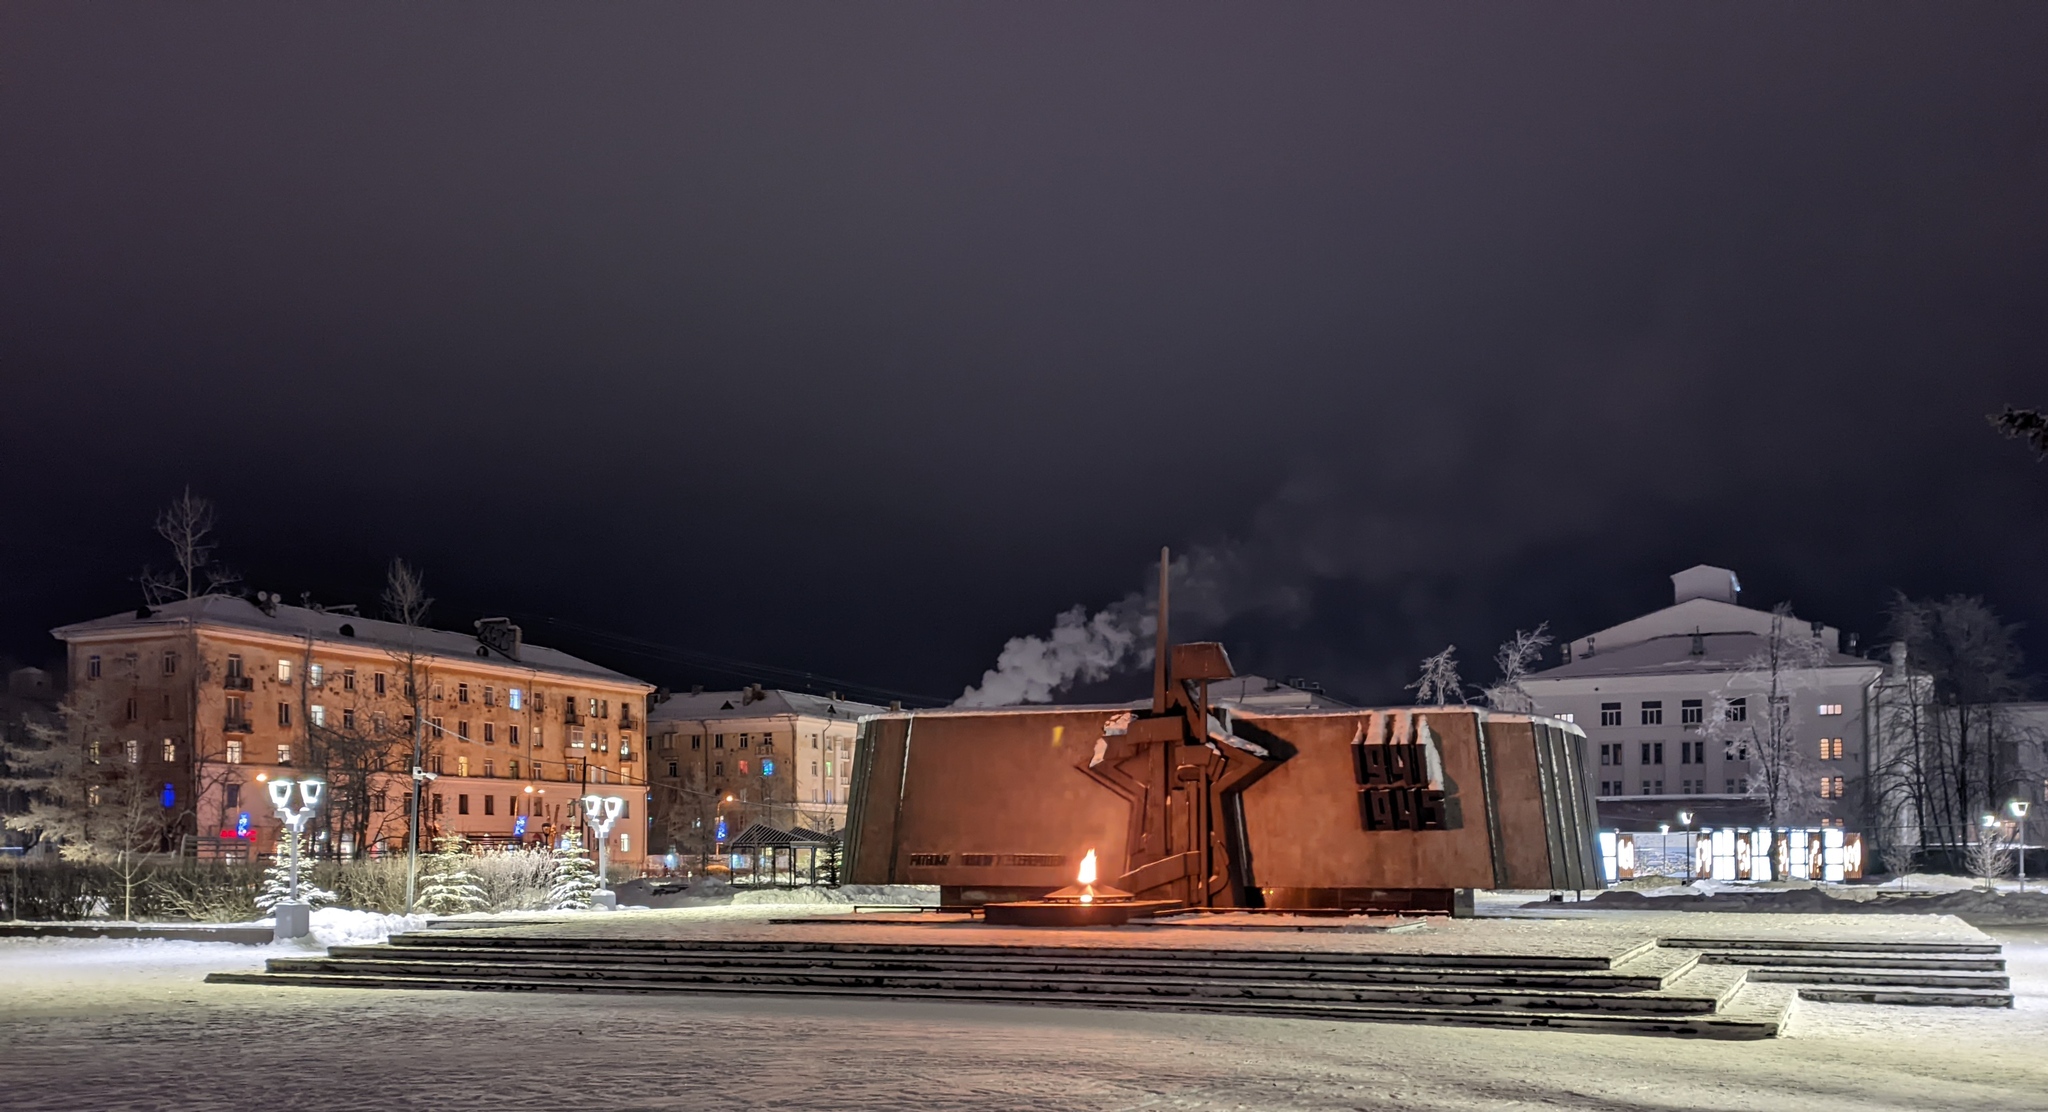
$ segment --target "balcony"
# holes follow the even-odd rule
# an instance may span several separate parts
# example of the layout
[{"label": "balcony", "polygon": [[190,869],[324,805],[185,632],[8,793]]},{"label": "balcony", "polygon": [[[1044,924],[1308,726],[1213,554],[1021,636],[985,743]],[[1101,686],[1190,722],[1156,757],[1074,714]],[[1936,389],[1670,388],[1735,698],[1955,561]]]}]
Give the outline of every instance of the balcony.
[{"label": "balcony", "polygon": [[572,703],[565,708],[564,723],[571,726],[586,725],[588,715],[580,714]]},{"label": "balcony", "polygon": [[223,677],[223,689],[233,691],[253,691],[253,678],[246,674],[231,674]]},{"label": "balcony", "polygon": [[224,720],[223,729],[224,733],[233,734],[248,734],[252,732],[252,726],[249,720],[245,718],[228,717]]}]

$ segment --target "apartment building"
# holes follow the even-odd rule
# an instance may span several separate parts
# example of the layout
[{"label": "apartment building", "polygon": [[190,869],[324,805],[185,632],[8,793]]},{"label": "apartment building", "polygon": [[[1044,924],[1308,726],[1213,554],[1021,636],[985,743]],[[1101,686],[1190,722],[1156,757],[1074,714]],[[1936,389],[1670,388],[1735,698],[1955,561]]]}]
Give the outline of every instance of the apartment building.
[{"label": "apartment building", "polygon": [[73,704],[89,727],[94,760],[126,762],[161,780],[171,839],[177,846],[272,852],[282,823],[269,800],[267,783],[281,777],[320,776],[331,788],[313,826],[325,852],[348,854],[402,849],[407,834],[415,722],[423,756],[422,840],[447,832],[498,843],[540,842],[580,825],[578,799],[587,792],[622,796],[627,810],[610,835],[614,855],[644,852],[647,809],[643,764],[644,710],[651,685],[558,651],[524,642],[518,627],[502,621],[480,622],[474,634],[415,627],[326,610],[214,595],[63,626],[51,632],[67,645]]},{"label": "apartment building", "polygon": [[722,852],[723,843],[757,821],[786,831],[799,827],[830,833],[843,828],[858,718],[887,709],[873,704],[754,686],[738,690],[689,692],[656,704],[649,715],[649,776],[653,819],[651,852],[700,856]]},{"label": "apartment building", "polygon": [[[1680,813],[1690,814],[1693,827],[1756,824],[1767,818],[1759,792],[1760,758],[1744,740],[1714,741],[1708,731],[1717,698],[1726,698],[1734,724],[1763,714],[1767,691],[1738,679],[1770,635],[1774,614],[1739,604],[1740,580],[1728,569],[1701,565],[1673,575],[1673,605],[1573,640],[1563,647],[1564,663],[1534,674],[1524,684],[1539,713],[1577,723],[1589,736],[1602,824],[1628,829],[1681,828]],[[1843,652],[1840,631],[1823,623],[1799,621],[1789,628],[1818,642],[1819,666],[1798,671],[1785,695],[1799,751],[1788,790],[1793,812],[1778,821],[1861,828],[1866,824],[1870,761],[1876,749],[1877,706],[1886,668],[1878,662]]]}]

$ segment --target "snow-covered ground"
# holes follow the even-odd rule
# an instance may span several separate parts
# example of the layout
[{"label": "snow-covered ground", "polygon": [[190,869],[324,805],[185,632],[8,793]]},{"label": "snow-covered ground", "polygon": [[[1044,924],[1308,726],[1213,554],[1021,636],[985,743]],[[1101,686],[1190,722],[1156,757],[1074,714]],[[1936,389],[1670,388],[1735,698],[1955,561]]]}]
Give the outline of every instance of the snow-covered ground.
[{"label": "snow-covered ground", "polygon": [[[206,971],[254,967],[287,947],[121,940],[0,940],[0,1108],[9,1109],[550,1109],[1014,1109],[1453,1109],[1592,1108],[1609,1112],[1694,1109],[2039,1109],[2048,1106],[2048,931],[1994,931],[2007,945],[2019,1002],[2012,1012],[1800,1004],[1790,1037],[1759,1043],[1714,1043],[1652,1038],[1011,1007],[756,998],[521,995],[262,988],[201,983]],[[704,908],[707,920],[788,914],[785,906]]]}]

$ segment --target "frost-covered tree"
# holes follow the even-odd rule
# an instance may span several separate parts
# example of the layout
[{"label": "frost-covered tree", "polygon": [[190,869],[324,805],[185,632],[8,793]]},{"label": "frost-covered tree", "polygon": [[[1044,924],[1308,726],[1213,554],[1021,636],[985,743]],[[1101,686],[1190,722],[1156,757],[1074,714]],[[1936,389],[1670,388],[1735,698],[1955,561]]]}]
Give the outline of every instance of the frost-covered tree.
[{"label": "frost-covered tree", "polygon": [[1544,651],[1555,640],[1548,632],[1548,625],[1546,621],[1531,631],[1517,630],[1513,638],[1501,644],[1494,659],[1500,673],[1499,678],[1484,691],[1488,705],[1496,709],[1517,713],[1531,713],[1534,709],[1534,700],[1523,687],[1523,682]]},{"label": "frost-covered tree", "polygon": [[1468,702],[1455,660],[1455,645],[1450,645],[1440,652],[1421,661],[1419,679],[1405,687],[1417,692],[1416,705],[1437,705],[1464,704]]},{"label": "frost-covered tree", "polygon": [[419,908],[433,914],[461,914],[485,910],[488,906],[488,898],[474,869],[474,859],[464,838],[459,835],[447,835],[437,841],[437,852],[427,859],[424,884],[419,895]]},{"label": "frost-covered tree", "polygon": [[1817,634],[1799,628],[1786,602],[1773,608],[1771,624],[1761,644],[1716,695],[1705,735],[1721,743],[1729,757],[1749,760],[1748,794],[1765,800],[1768,825],[1808,819],[1806,799],[1818,798],[1816,787],[1820,764],[1816,738],[1802,744],[1796,731],[1800,720],[1795,694],[1817,683],[1816,669],[1826,664],[1829,652]]},{"label": "frost-covered tree", "polygon": [[593,906],[595,893],[600,889],[595,867],[582,846],[580,831],[568,835],[567,844],[555,852],[555,883],[549,894],[548,907],[552,910],[587,909]]},{"label": "frost-covered tree", "polygon": [[170,812],[166,809],[161,780],[142,771],[139,739],[119,737],[95,694],[75,691],[60,708],[60,725],[25,721],[19,735],[0,738],[0,750],[8,771],[0,787],[22,791],[28,799],[25,810],[5,818],[5,826],[55,846],[63,860],[108,865],[120,890],[109,900],[118,899],[123,919],[132,918],[135,900],[148,878],[151,856],[162,851]]},{"label": "frost-covered tree", "polygon": [[2025,441],[2035,450],[2041,459],[2048,460],[2048,412],[2034,409],[2020,409],[2007,404],[2002,413],[1989,416],[1990,423],[2007,437]]},{"label": "frost-covered tree", "polygon": [[[255,899],[257,908],[268,911],[291,897],[290,875],[293,842],[303,837],[303,833],[286,828],[281,839],[278,853],[265,871],[262,890]],[[312,883],[309,874],[312,862],[301,845],[300,860],[301,867],[298,894],[298,902],[314,907],[331,905],[337,901],[337,895]]]},{"label": "frost-covered tree", "polygon": [[170,547],[174,566],[169,572],[158,572],[146,567],[139,578],[147,601],[154,604],[234,592],[242,577],[215,562],[213,556],[217,544],[212,536],[217,522],[212,502],[196,495],[187,487],[182,494],[160,512],[155,524],[156,531]]}]

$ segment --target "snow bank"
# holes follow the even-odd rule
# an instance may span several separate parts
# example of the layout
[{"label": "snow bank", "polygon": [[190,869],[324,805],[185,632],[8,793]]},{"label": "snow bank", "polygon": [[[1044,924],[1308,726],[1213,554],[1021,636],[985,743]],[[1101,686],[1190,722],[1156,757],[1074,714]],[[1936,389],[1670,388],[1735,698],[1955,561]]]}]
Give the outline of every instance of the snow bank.
[{"label": "snow bank", "polygon": [[938,902],[938,888],[930,886],[885,885],[846,885],[835,888],[823,887],[807,887],[791,889],[754,889],[733,891],[731,902],[735,905],[771,904],[776,905],[903,905],[936,906]]}]

